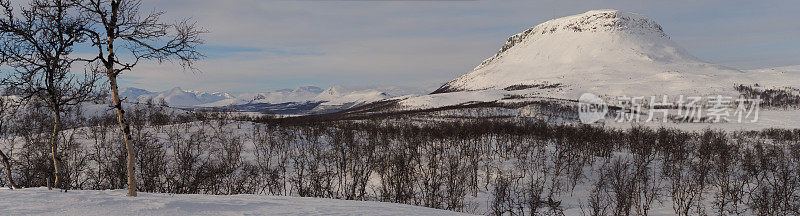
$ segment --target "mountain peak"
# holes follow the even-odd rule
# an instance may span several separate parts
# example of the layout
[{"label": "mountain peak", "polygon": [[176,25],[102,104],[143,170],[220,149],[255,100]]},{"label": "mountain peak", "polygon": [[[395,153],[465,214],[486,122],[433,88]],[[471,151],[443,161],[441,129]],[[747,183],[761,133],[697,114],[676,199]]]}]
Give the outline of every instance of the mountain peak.
[{"label": "mountain peak", "polygon": [[147,90],[133,87],[126,87],[128,88],[120,89],[119,94],[124,98],[132,101],[143,95],[146,95],[154,93]]},{"label": "mountain peak", "polygon": [[322,92],[321,92],[320,96],[326,96],[337,97],[341,95],[340,91],[340,87],[338,86],[332,86]]},{"label": "mountain peak", "polygon": [[505,52],[528,38],[544,37],[544,35],[551,35],[577,33],[600,32],[635,33],[636,34],[650,34],[658,37],[669,38],[660,25],[651,19],[642,15],[610,9],[604,9],[602,10],[592,10],[581,14],[559,18],[547,21],[516,35],[509,37],[506,42],[496,54],[491,58],[487,59],[476,68],[477,69],[490,63],[499,57]]},{"label": "mountain peak", "polygon": [[653,33],[658,36],[667,37],[658,23],[646,16],[634,13],[626,12],[610,9],[593,10],[580,14],[550,20],[531,28],[529,34],[549,34],[559,32],[587,32],[610,31],[619,31],[633,33]]}]

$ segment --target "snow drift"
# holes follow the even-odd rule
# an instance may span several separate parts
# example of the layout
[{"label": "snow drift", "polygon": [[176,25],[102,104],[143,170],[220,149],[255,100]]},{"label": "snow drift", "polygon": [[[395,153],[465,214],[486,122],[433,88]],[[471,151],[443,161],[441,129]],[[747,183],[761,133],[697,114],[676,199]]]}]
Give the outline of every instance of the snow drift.
[{"label": "snow drift", "polygon": [[463,213],[399,204],[375,202],[336,200],[332,199],[253,195],[233,195],[229,196],[217,195],[140,193],[138,198],[125,197],[125,190],[109,190],[105,191],[89,190],[74,190],[64,193],[57,190],[48,191],[44,188],[28,188],[17,190],[0,189],[0,207],[5,215],[468,215]]}]

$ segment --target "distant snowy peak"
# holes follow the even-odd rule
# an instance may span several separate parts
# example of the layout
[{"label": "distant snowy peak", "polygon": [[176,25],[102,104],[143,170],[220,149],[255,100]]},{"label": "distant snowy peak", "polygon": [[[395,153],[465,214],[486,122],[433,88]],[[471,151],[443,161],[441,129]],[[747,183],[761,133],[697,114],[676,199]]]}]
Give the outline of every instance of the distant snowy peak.
[{"label": "distant snowy peak", "polygon": [[343,97],[346,94],[348,94],[359,90],[351,89],[341,86],[333,86],[323,91],[315,97],[316,102],[317,101],[329,101],[334,99]]},{"label": "distant snowy peak", "polygon": [[641,15],[613,10],[594,10],[585,13],[561,18],[548,21],[509,38],[497,53],[484,61],[473,70],[445,84],[433,93],[441,93],[493,89],[497,90],[510,89],[539,88],[548,93],[543,96],[576,99],[580,94],[588,92],[609,95],[640,95],[720,93],[733,91],[732,86],[736,83],[750,83],[741,71],[731,69],[700,61],[675,43],[663,31],[661,26],[651,19]]},{"label": "distant snowy peak", "polygon": [[340,88],[335,86],[327,89],[320,93],[320,94],[316,97],[321,99],[337,97],[341,96],[341,94],[339,89]]},{"label": "distant snowy peak", "polygon": [[136,100],[139,96],[152,94],[154,92],[152,92],[142,89],[132,87],[128,87],[120,90],[119,93],[122,98],[128,98],[128,100]]}]

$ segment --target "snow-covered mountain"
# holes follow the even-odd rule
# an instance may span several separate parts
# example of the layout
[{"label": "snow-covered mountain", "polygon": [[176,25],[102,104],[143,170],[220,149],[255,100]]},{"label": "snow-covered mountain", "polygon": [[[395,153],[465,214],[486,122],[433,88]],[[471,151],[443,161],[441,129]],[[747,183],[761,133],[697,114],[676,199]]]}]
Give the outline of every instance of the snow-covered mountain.
[{"label": "snow-covered mountain", "polygon": [[[673,42],[658,23],[642,15],[614,10],[594,10],[581,14],[550,20],[509,38],[497,53],[484,61],[471,71],[445,84],[431,94],[411,97],[397,98],[389,102],[347,112],[364,115],[414,110],[429,116],[464,117],[486,117],[509,116],[536,118],[555,123],[578,122],[578,99],[585,93],[592,93],[611,106],[618,106],[626,97],[641,97],[646,100],[653,96],[668,96],[668,102],[678,103],[679,97],[708,98],[718,96],[737,98],[742,94],[751,99],[763,98],[765,104],[756,124],[739,124],[734,120],[713,126],[722,129],[759,129],[769,127],[793,127],[799,114],[794,110],[793,98],[800,97],[800,66],[792,66],[742,71],[701,61]],[[631,126],[628,121],[615,125],[613,119],[623,111],[609,111],[601,123],[617,127]],[[669,109],[670,118],[681,118],[681,109]],[[708,128],[710,123],[679,127],[695,129]],[[653,125],[663,126],[662,121],[652,121]],[[640,105],[647,105],[647,101],[639,101]],[[683,123],[676,120],[675,125]]]},{"label": "snow-covered mountain", "polygon": [[139,97],[143,95],[149,95],[154,93],[144,89],[129,87],[128,88],[124,88],[119,91],[120,96],[123,98],[127,98],[128,101],[134,101]]},{"label": "snow-covered mountain", "polygon": [[701,61],[673,42],[656,22],[642,15],[614,10],[594,10],[585,13],[556,19],[545,22],[509,38],[498,53],[487,59],[470,72],[445,84],[433,93],[442,93],[490,89],[499,90],[513,90],[533,88],[542,89],[538,92],[547,96],[563,98],[576,98],[583,93],[589,92],[601,95],[676,95],[680,94],[701,95],[717,94],[734,92],[733,85],[739,83],[753,83],[741,71]]}]

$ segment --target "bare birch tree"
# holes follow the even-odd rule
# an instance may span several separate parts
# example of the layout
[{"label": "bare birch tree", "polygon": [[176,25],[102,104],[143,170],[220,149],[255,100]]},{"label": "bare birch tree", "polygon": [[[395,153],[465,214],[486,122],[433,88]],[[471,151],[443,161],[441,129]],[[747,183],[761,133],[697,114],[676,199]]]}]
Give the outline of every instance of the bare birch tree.
[{"label": "bare birch tree", "polygon": [[[185,69],[196,70],[194,62],[204,57],[196,48],[204,42],[200,37],[206,31],[196,26],[195,22],[188,19],[181,20],[174,23],[167,23],[162,21],[163,11],[154,11],[147,13],[140,12],[141,1],[137,0],[72,0],[79,5],[85,17],[90,23],[84,31],[89,36],[91,45],[99,52],[94,58],[85,60],[93,62],[100,62],[104,67],[106,76],[109,82],[113,99],[113,105],[117,112],[117,119],[123,134],[126,148],[127,160],[126,164],[128,187],[128,196],[136,196],[136,184],[134,167],[135,155],[129,123],[127,122],[118,89],[118,78],[122,72],[131,70],[142,60],[151,60],[161,63],[165,61],[176,61]],[[117,45],[130,52],[129,55],[119,55]]]},{"label": "bare birch tree", "polygon": [[[47,102],[53,117],[53,129],[50,142],[50,148],[55,188],[65,188],[61,184],[61,157],[58,151],[58,137],[62,129],[61,120],[62,115],[68,107],[91,99],[94,91],[96,77],[93,72],[86,72],[82,74],[71,73],[71,65],[77,60],[71,57],[74,45],[83,41],[82,32],[84,22],[78,17],[73,2],[65,0],[32,0],[27,7],[22,7],[20,11],[15,11],[9,0],[2,0],[0,4],[4,10],[0,22],[0,33],[2,37],[2,45],[0,45],[0,54],[3,64],[13,69],[3,81],[3,84],[9,86],[24,99],[35,97]],[[22,16],[17,18],[17,14]]]},{"label": "bare birch tree", "polygon": [[[8,131],[7,128],[7,120],[9,116],[13,115],[14,108],[8,99],[7,95],[3,94],[0,97],[0,136],[5,137]],[[7,180],[9,184],[9,188],[14,189],[18,188],[15,183],[12,176],[11,167],[11,156],[6,154],[4,151],[0,150],[0,158],[4,167]],[[11,138],[9,150],[9,155],[13,151],[14,145],[13,138]]]}]

